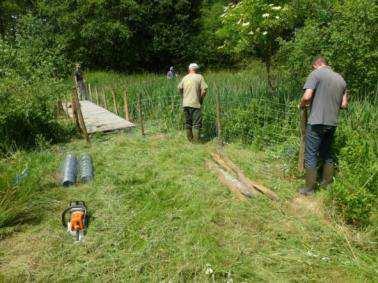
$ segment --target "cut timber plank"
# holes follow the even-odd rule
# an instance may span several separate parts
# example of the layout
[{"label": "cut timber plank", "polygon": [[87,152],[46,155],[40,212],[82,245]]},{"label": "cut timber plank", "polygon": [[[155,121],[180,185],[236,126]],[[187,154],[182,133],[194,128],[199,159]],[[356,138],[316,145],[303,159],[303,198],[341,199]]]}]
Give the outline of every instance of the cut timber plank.
[{"label": "cut timber plank", "polygon": [[256,182],[251,180],[247,177],[245,175],[243,171],[233,163],[230,159],[225,156],[220,152],[216,152],[218,153],[212,154],[213,159],[218,162],[220,162],[217,160],[222,160],[219,164],[223,166],[224,163],[227,167],[226,166],[227,170],[232,170],[244,184],[251,188],[253,187],[255,189],[264,194],[268,197],[273,200],[277,200],[279,199],[277,195],[272,191],[264,186]]},{"label": "cut timber plank", "polygon": [[219,179],[222,184],[229,188],[230,191],[234,193],[238,200],[246,200],[246,197],[251,197],[253,196],[245,185],[236,179],[218,166],[213,162],[211,161],[206,161],[206,167],[217,175]]},{"label": "cut timber plank", "polygon": [[[127,130],[133,128],[135,125],[132,123],[97,105],[87,100],[84,100],[80,102],[81,109],[86,127],[89,134],[100,132],[107,132],[121,130]],[[73,116],[71,104],[63,104],[64,109],[72,119]]]}]

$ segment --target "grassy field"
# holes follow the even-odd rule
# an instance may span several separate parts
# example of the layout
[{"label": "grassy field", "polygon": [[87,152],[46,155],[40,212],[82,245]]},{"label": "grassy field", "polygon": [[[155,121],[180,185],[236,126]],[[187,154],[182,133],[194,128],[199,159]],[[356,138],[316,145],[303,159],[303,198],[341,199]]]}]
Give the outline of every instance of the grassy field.
[{"label": "grassy field", "polygon": [[[296,187],[301,183],[287,171],[290,160],[284,158],[276,151],[267,150],[257,151],[238,143],[227,145],[226,152],[251,178],[257,179],[278,193],[281,201],[275,203],[262,196],[243,202],[237,201],[233,195],[219,183],[216,177],[205,169],[204,163],[217,146],[215,142],[199,145],[188,144],[182,132],[163,134],[151,130],[145,138],[136,133],[126,134],[122,133],[95,137],[91,149],[81,140],[33,153],[31,158],[45,161],[42,172],[50,185],[44,185],[45,194],[49,194],[49,203],[41,203],[41,216],[0,241],[0,280],[75,281],[192,281],[293,281],[373,281],[377,276],[376,244],[371,233],[353,230],[341,224],[330,217],[323,204],[323,191],[314,198],[303,199],[296,196]],[[66,152],[89,152],[93,155],[96,177],[93,183],[64,189],[58,185],[56,173]],[[87,202],[92,218],[84,243],[78,246],[60,224],[60,213],[71,199],[81,199]],[[8,160],[20,167],[25,159],[14,156]]]},{"label": "grassy field", "polygon": [[[32,151],[16,151],[0,159],[0,281],[162,281],[166,282],[189,281],[245,282],[256,281],[362,281],[373,282],[378,276],[376,214],[372,213],[373,224],[356,228],[345,224],[346,215],[338,207],[345,205],[345,211],[355,213],[368,222],[377,178],[377,121],[376,101],[369,99],[354,101],[348,112],[342,113],[336,141],[339,158],[339,169],[335,184],[327,191],[322,189],[312,198],[302,198],[297,195],[297,189],[302,182],[296,167],[299,140],[297,99],[301,92],[287,84],[278,87],[276,96],[269,96],[262,70],[257,66],[251,71],[206,73],[210,93],[204,104],[204,145],[194,145],[187,142],[182,131],[183,123],[179,97],[176,90],[177,80],[168,81],[162,76],[150,74],[127,76],[113,73],[95,72],[87,74],[87,81],[91,84],[93,100],[104,106],[103,93],[110,110],[114,111],[111,92],[114,88],[121,117],[123,114],[123,94],[127,89],[132,120],[138,124],[137,95],[141,95],[143,115],[146,121],[146,136],[142,137],[138,128],[130,133],[119,133],[93,136],[91,148],[75,136],[70,143],[54,145],[43,139],[38,140],[38,147]],[[226,142],[225,153],[253,179],[257,180],[276,192],[281,199],[273,203],[263,195],[241,203],[222,185],[214,174],[206,169],[205,162],[216,148],[215,107],[216,93],[221,98],[223,138]],[[70,152],[79,153],[90,152],[94,160],[96,178],[92,183],[64,189],[59,183],[59,169],[65,155]],[[78,246],[60,224],[60,213],[71,200],[85,200],[89,208],[92,219],[84,243]],[[15,176],[27,168],[29,174],[19,184],[15,184]],[[68,81],[65,89],[69,95],[72,83]]]}]

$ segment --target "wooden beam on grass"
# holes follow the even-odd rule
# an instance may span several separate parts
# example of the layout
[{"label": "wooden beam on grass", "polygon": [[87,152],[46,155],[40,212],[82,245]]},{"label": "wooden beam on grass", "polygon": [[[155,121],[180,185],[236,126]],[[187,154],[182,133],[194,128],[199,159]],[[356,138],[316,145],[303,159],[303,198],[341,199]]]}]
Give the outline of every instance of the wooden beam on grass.
[{"label": "wooden beam on grass", "polygon": [[225,186],[235,195],[238,200],[245,201],[247,198],[252,196],[249,191],[245,186],[245,185],[240,182],[234,178],[229,174],[214,163],[214,162],[210,161],[206,161],[205,166],[206,164],[207,170],[208,169],[216,174],[221,183]]},{"label": "wooden beam on grass", "polygon": [[230,170],[236,174],[241,182],[243,182],[246,186],[252,190],[256,190],[264,194],[268,197],[273,200],[278,200],[278,198],[277,194],[272,191],[264,186],[255,181],[250,180],[239,167],[234,164],[230,159],[218,152],[219,153],[216,153],[212,154],[212,156],[216,162],[221,161],[220,165],[225,164],[229,169],[227,170]]}]

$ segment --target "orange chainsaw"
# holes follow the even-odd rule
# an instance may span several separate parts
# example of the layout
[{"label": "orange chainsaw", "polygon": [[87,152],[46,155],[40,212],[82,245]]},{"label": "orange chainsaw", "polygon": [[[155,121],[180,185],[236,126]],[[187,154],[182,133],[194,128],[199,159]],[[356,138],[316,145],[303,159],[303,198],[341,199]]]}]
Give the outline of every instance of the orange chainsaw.
[{"label": "orange chainsaw", "polygon": [[[83,201],[72,201],[69,205],[63,212],[61,218],[63,226],[67,228],[67,232],[76,237],[76,241],[82,241],[84,237],[84,232],[87,226],[88,222],[87,209]],[[69,219],[66,218],[69,213]]]}]

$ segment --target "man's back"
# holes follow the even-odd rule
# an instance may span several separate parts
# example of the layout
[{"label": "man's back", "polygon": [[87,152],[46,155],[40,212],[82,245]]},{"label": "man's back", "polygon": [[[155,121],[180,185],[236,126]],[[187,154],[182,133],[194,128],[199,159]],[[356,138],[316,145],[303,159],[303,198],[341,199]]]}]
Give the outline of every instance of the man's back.
[{"label": "man's back", "polygon": [[311,104],[311,111],[309,119],[309,124],[315,125],[317,124],[333,126],[337,126],[338,115],[342,100],[343,95],[346,90],[346,84],[343,78],[329,67],[326,66],[313,71],[309,76],[304,86],[304,89],[314,89],[315,94]]},{"label": "man's back", "polygon": [[207,88],[207,86],[202,75],[198,74],[187,74],[182,80],[179,85],[178,88],[183,90],[183,107],[186,107],[201,108],[200,98],[201,92],[205,91]]}]

